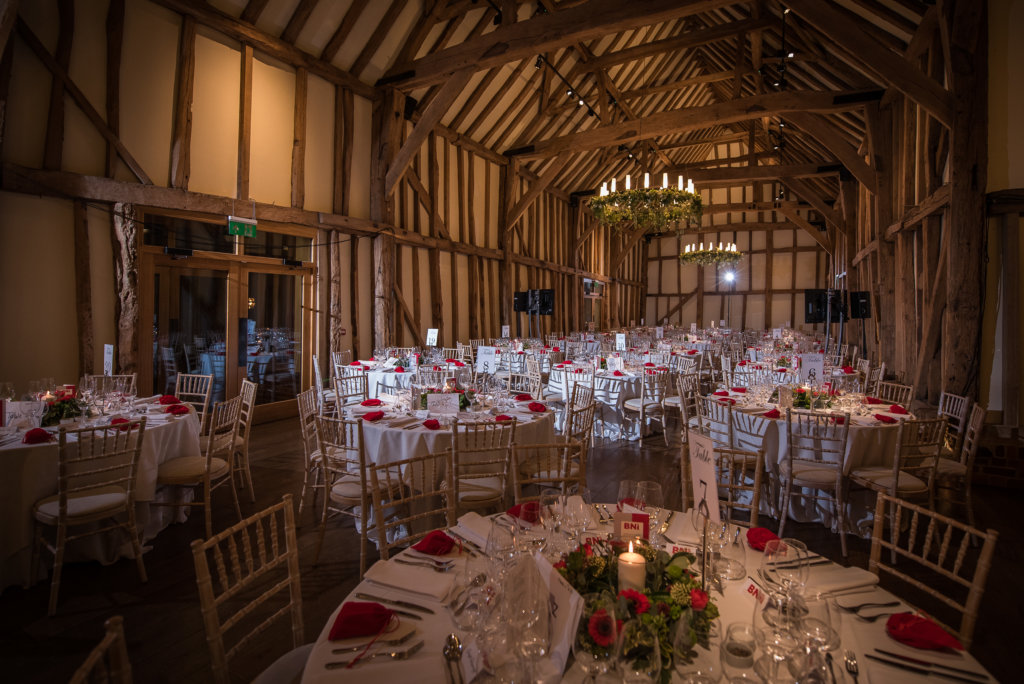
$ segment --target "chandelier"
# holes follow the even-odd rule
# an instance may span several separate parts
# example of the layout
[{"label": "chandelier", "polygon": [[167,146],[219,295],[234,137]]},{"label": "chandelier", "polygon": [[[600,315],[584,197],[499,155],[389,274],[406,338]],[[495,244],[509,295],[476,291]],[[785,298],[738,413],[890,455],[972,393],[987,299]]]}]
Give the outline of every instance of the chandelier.
[{"label": "chandelier", "polygon": [[684,191],[682,176],[678,176],[678,187],[670,187],[667,173],[662,174],[662,187],[650,187],[650,173],[644,173],[643,188],[631,188],[631,175],[626,175],[624,190],[616,190],[616,179],[602,185],[598,196],[590,199],[590,208],[598,222],[617,230],[627,223],[631,223],[646,232],[660,232],[670,224],[676,224],[676,230],[682,230],[686,226],[678,224],[692,222],[699,224],[702,213],[701,196],[694,192],[693,181],[689,181]]},{"label": "chandelier", "polygon": [[698,248],[697,244],[687,245],[685,249],[679,256],[680,261],[684,263],[693,263],[704,266],[712,264],[720,264],[724,263],[735,264],[742,258],[743,253],[739,251],[734,243],[724,244],[720,242],[716,248],[713,243],[708,243],[707,248],[702,241]]}]

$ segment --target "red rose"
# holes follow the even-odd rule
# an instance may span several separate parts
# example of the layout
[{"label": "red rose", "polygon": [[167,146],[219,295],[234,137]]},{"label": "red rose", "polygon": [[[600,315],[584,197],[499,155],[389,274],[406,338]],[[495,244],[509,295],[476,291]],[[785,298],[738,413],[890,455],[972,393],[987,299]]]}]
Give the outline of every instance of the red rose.
[{"label": "red rose", "polygon": [[707,592],[695,588],[691,590],[690,595],[691,606],[694,610],[699,612],[704,610],[708,604],[709,598]]}]

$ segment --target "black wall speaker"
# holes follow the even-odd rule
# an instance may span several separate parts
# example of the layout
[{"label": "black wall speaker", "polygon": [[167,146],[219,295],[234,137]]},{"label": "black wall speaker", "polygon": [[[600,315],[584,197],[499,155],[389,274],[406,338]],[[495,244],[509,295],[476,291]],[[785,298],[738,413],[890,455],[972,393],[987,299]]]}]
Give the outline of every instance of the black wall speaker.
[{"label": "black wall speaker", "polygon": [[827,291],[818,289],[805,289],[805,324],[825,323],[827,299]]},{"label": "black wall speaker", "polygon": [[524,312],[529,311],[529,295],[527,291],[514,292],[514,312]]},{"label": "black wall speaker", "polygon": [[853,319],[866,319],[871,317],[870,292],[866,291],[850,292],[850,317]]},{"label": "black wall speaker", "polygon": [[538,291],[539,293],[539,307],[538,314],[550,316],[554,313],[554,289],[543,289]]},{"label": "black wall speaker", "polygon": [[846,291],[840,290],[829,290],[829,308],[828,317],[831,322],[847,321],[848,319],[846,308]]}]

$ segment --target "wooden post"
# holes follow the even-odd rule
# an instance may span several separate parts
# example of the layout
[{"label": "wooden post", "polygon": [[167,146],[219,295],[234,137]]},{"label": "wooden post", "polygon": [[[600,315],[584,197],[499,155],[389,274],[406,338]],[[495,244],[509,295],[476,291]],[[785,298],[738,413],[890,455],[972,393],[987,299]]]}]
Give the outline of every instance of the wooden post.
[{"label": "wooden post", "polygon": [[93,351],[94,338],[91,289],[91,276],[87,208],[84,201],[74,200],[74,246],[75,256],[74,261],[76,286],[75,290],[79,346],[78,362],[79,374],[92,373],[94,357]]},{"label": "wooden post", "polygon": [[195,63],[196,20],[190,16],[184,16],[181,30],[179,46],[173,134],[172,140],[170,176],[172,187],[188,190],[188,182],[190,174],[190,154]]},{"label": "wooden post", "polygon": [[307,70],[300,68],[295,71],[295,95],[294,110],[292,164],[291,177],[291,206],[300,208],[304,207],[305,187],[305,172],[306,131],[307,87],[308,80]]},{"label": "wooden post", "polygon": [[986,224],[985,196],[987,177],[987,91],[988,78],[987,47],[987,4],[959,0],[953,9],[950,42],[950,59],[952,63],[954,106],[950,163],[952,187],[949,230],[951,242],[948,254],[947,299],[942,329],[942,361],[946,392],[975,397],[978,381],[983,282],[983,248]]},{"label": "wooden post", "polygon": [[243,200],[249,200],[251,145],[251,118],[253,67],[253,48],[248,45],[242,45],[240,65],[240,89],[237,166],[236,193],[237,198]]},{"label": "wooden post", "polygon": [[1002,250],[1002,291],[1005,295],[999,298],[1002,309],[1002,346],[1003,362],[1002,375],[1004,379],[1002,385],[1003,425],[1017,427],[1020,423],[1020,408],[1019,387],[1016,383],[1020,369],[1020,353],[1019,284],[1020,280],[1017,257],[1020,246],[1020,215],[1016,213],[1006,213],[1001,218]]},{"label": "wooden post", "polygon": [[508,165],[499,168],[499,185],[501,189],[497,214],[498,226],[498,248],[503,251],[503,258],[499,265],[500,295],[499,305],[502,313],[501,318],[501,325],[512,325],[513,315],[513,288],[512,238],[507,221],[507,212],[512,203],[511,193],[515,178],[515,160],[511,160]]},{"label": "wooden post", "polygon": [[[108,126],[115,135],[119,134],[120,74],[124,27],[125,0],[110,0],[106,22],[107,38],[106,91],[106,121]],[[106,156],[105,168],[107,177],[114,177],[118,158],[118,152],[115,145],[108,142]]]},{"label": "wooden post", "polygon": [[[50,170],[59,170],[61,167],[65,125],[64,86],[60,79],[54,77],[51,82],[51,88],[47,121],[43,162],[43,167]],[[55,60],[66,73],[69,69],[74,29],[74,3],[70,0],[59,0],[59,32]]]},{"label": "wooden post", "polygon": [[138,254],[138,227],[136,223],[134,206],[126,203],[115,203],[113,207],[112,222],[112,235],[115,274],[114,287],[116,297],[115,306],[117,337],[117,362],[115,366],[115,373],[132,373],[137,371],[137,356],[139,317],[138,284],[139,263]]},{"label": "wooden post", "polygon": [[[385,181],[389,165],[399,146],[403,121],[402,117],[404,97],[395,89],[387,89],[381,98],[374,103],[370,183],[370,216],[372,220],[394,225],[394,200],[387,197]],[[395,338],[395,258],[396,246],[394,236],[389,234],[379,234],[374,239],[373,247],[374,261],[374,347],[391,346]]]}]

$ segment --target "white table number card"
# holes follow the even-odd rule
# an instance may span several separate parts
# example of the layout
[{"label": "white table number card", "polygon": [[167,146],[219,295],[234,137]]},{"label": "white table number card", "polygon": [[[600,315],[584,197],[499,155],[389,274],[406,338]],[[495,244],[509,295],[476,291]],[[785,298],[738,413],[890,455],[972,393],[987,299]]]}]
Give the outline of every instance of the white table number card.
[{"label": "white table number card", "polygon": [[510,325],[501,325],[501,337],[506,339],[510,337]]},{"label": "white table number card", "polygon": [[696,334],[697,332],[697,326],[696,322],[694,322],[690,324],[690,333],[692,334]]},{"label": "white table number card", "polygon": [[426,346],[431,347],[437,346],[438,336],[438,329],[428,329],[426,337]]},{"label": "white table number card", "polygon": [[800,379],[802,383],[812,386],[818,385],[824,381],[824,355],[820,353],[809,353],[800,355]]},{"label": "white table number card", "polygon": [[773,339],[782,339],[782,329],[780,328],[774,328],[773,331]]},{"label": "white table number card", "polygon": [[615,338],[615,349],[618,351],[626,351],[626,333],[616,333]]},{"label": "white table number card", "polygon": [[476,354],[476,373],[491,373],[495,372],[497,368],[496,351],[496,347],[492,346],[478,346]]},{"label": "white table number card", "polygon": [[655,338],[658,339],[662,339],[664,336],[664,327],[660,326],[659,326],[655,328]]},{"label": "white table number card", "polygon": [[689,439],[692,493],[695,507],[699,514],[707,515],[710,520],[719,523],[720,517],[717,488],[716,467],[712,438],[694,433],[690,434]]},{"label": "white table number card", "polygon": [[104,359],[103,364],[105,376],[111,376],[113,373],[113,344],[104,344]]},{"label": "white table number card", "polygon": [[427,395],[427,411],[430,416],[436,416],[455,415],[458,413],[460,393],[431,393]]}]

